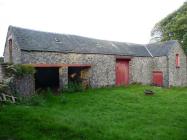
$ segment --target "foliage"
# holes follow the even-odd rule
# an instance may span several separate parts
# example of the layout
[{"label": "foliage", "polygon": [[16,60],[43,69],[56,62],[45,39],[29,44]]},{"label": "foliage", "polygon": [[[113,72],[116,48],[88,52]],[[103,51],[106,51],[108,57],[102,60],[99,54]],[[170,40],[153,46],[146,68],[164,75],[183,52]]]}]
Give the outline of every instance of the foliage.
[{"label": "foliage", "polygon": [[6,93],[10,94],[11,90],[12,89],[11,84],[13,80],[13,77],[7,77],[9,78],[5,78],[1,81],[3,82],[0,82],[0,92],[2,93]]},{"label": "foliage", "polygon": [[183,37],[183,44],[185,52],[187,53],[187,33],[185,33]]},{"label": "foliage", "polygon": [[[158,87],[133,85],[127,87],[92,89],[87,90],[81,94],[63,94],[58,96],[50,95],[50,98],[43,93],[38,96],[36,100],[42,100],[42,104],[31,103],[30,105],[25,104],[11,105],[3,105],[0,109],[0,131],[0,139],[6,140],[10,139],[15,140],[62,140],[60,139],[69,140],[121,140],[125,139],[132,140],[151,140],[155,139],[162,140],[185,140],[187,137],[187,116],[187,88],[179,88],[165,89]],[[152,89],[156,94],[152,96],[145,96],[144,91],[146,89]],[[61,98],[61,97],[63,97],[63,102]]]},{"label": "foliage", "polygon": [[19,104],[31,106],[42,106],[46,105],[46,102],[52,100],[54,96],[52,90],[49,88],[45,90],[40,90],[35,93],[34,95],[30,96],[22,96],[18,99],[20,99],[18,103]]},{"label": "foliage", "polygon": [[26,97],[23,96],[19,98],[19,102],[16,103],[22,105],[35,106],[40,106],[44,105],[46,100],[41,96],[40,96],[36,94],[35,95]]},{"label": "foliage", "polygon": [[180,8],[171,14],[169,15],[165,18],[155,25],[155,27],[160,27],[162,31],[162,41],[169,40],[178,40],[184,48],[185,51],[187,47],[185,42],[184,37],[187,32],[187,2],[185,2]]},{"label": "foliage", "polygon": [[15,88],[13,83],[14,83],[15,78],[20,77],[27,75],[34,74],[35,72],[35,68],[30,65],[13,64],[11,63],[4,63],[1,65],[5,68],[3,68],[5,72],[5,77],[4,77],[2,82],[0,82],[0,92],[2,92],[6,94],[16,94],[17,92]]},{"label": "foliage", "polygon": [[35,69],[32,65],[28,65],[24,64],[25,65],[21,64],[8,64],[6,67],[6,73],[9,75],[22,76],[26,75],[33,74],[35,73]]},{"label": "foliage", "polygon": [[64,86],[64,87],[63,91],[66,92],[70,93],[75,92],[79,92],[84,90],[84,88],[82,84],[83,83],[73,82],[68,82],[68,84]]}]

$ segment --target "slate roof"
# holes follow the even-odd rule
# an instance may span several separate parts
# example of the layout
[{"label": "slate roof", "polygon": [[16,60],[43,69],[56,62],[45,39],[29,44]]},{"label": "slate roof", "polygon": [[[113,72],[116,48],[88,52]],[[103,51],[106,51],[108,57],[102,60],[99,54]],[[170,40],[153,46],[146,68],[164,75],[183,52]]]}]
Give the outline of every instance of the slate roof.
[{"label": "slate roof", "polygon": [[147,44],[146,46],[151,53],[152,55],[156,57],[157,56],[167,56],[170,50],[174,47],[179,46],[178,42],[174,40],[169,40],[171,41],[161,42],[151,44]]},{"label": "slate roof", "polygon": [[[159,44],[152,44],[144,45],[129,43],[110,41],[95,39],[84,37],[73,35],[60,34],[47,32],[38,31],[32,30],[16,27],[10,26],[9,29],[13,34],[21,50],[30,51],[38,51],[59,52],[67,53],[72,52],[77,53],[98,54],[112,54],[116,55],[133,56],[138,56],[151,57],[150,52],[154,55],[152,56],[160,56],[167,55],[169,50],[170,50],[170,46],[172,46],[174,42],[173,41]],[[165,46],[169,46],[167,47],[165,49]],[[151,51],[149,52],[147,49]]]}]

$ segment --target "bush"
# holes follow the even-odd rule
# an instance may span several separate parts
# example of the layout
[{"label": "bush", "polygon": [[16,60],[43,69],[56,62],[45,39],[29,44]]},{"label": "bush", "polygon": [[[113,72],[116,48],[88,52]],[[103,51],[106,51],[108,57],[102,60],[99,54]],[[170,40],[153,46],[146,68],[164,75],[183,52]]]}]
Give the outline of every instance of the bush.
[{"label": "bush", "polygon": [[29,65],[24,65],[18,64],[14,66],[16,67],[15,68],[16,70],[14,74],[17,76],[19,76],[30,75],[31,73],[31,75],[35,73],[35,68],[33,66]]},{"label": "bush", "polygon": [[75,92],[79,92],[84,91],[84,87],[83,87],[82,83],[74,82],[69,82],[66,86],[65,84],[63,91],[70,93]]},{"label": "bush", "polygon": [[30,75],[31,73],[31,75],[35,73],[35,69],[32,65],[28,65],[24,64],[25,65],[19,64],[4,64],[5,68],[6,75],[9,76],[15,76],[13,75],[18,76]]}]

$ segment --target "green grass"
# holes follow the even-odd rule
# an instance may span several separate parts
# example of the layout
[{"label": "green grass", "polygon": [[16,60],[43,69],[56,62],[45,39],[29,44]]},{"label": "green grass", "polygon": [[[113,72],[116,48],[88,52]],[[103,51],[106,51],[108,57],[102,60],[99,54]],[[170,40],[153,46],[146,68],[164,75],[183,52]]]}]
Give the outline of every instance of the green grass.
[{"label": "green grass", "polygon": [[[81,93],[65,94],[58,96],[53,96],[48,93],[45,96],[41,95],[30,100],[25,104],[21,104],[13,105],[9,104],[0,106],[0,140],[69,140],[71,139],[76,140],[120,140],[118,139],[127,140],[187,140],[187,88],[178,88],[166,89],[155,87],[135,85],[127,87],[92,89]],[[151,89],[157,93],[152,96],[144,96],[144,89]]]}]

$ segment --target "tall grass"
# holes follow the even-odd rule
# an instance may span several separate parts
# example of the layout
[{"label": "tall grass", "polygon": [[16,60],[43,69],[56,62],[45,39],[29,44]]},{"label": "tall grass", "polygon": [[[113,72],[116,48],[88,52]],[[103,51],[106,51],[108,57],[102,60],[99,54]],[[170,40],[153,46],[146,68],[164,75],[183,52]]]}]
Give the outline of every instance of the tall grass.
[{"label": "tall grass", "polygon": [[[165,89],[156,87],[136,85],[134,85],[127,87],[92,89],[82,92],[78,92],[75,94],[70,94],[64,93],[57,96],[52,94],[51,90],[40,93],[40,95],[32,97],[28,102],[14,105],[8,104],[0,107],[0,139],[6,140],[10,139],[15,140],[67,140],[106,140],[114,140],[118,139],[125,140],[185,140],[187,136],[187,88],[177,88]],[[143,93],[145,89],[151,89],[156,93],[152,96],[147,96]]]}]

